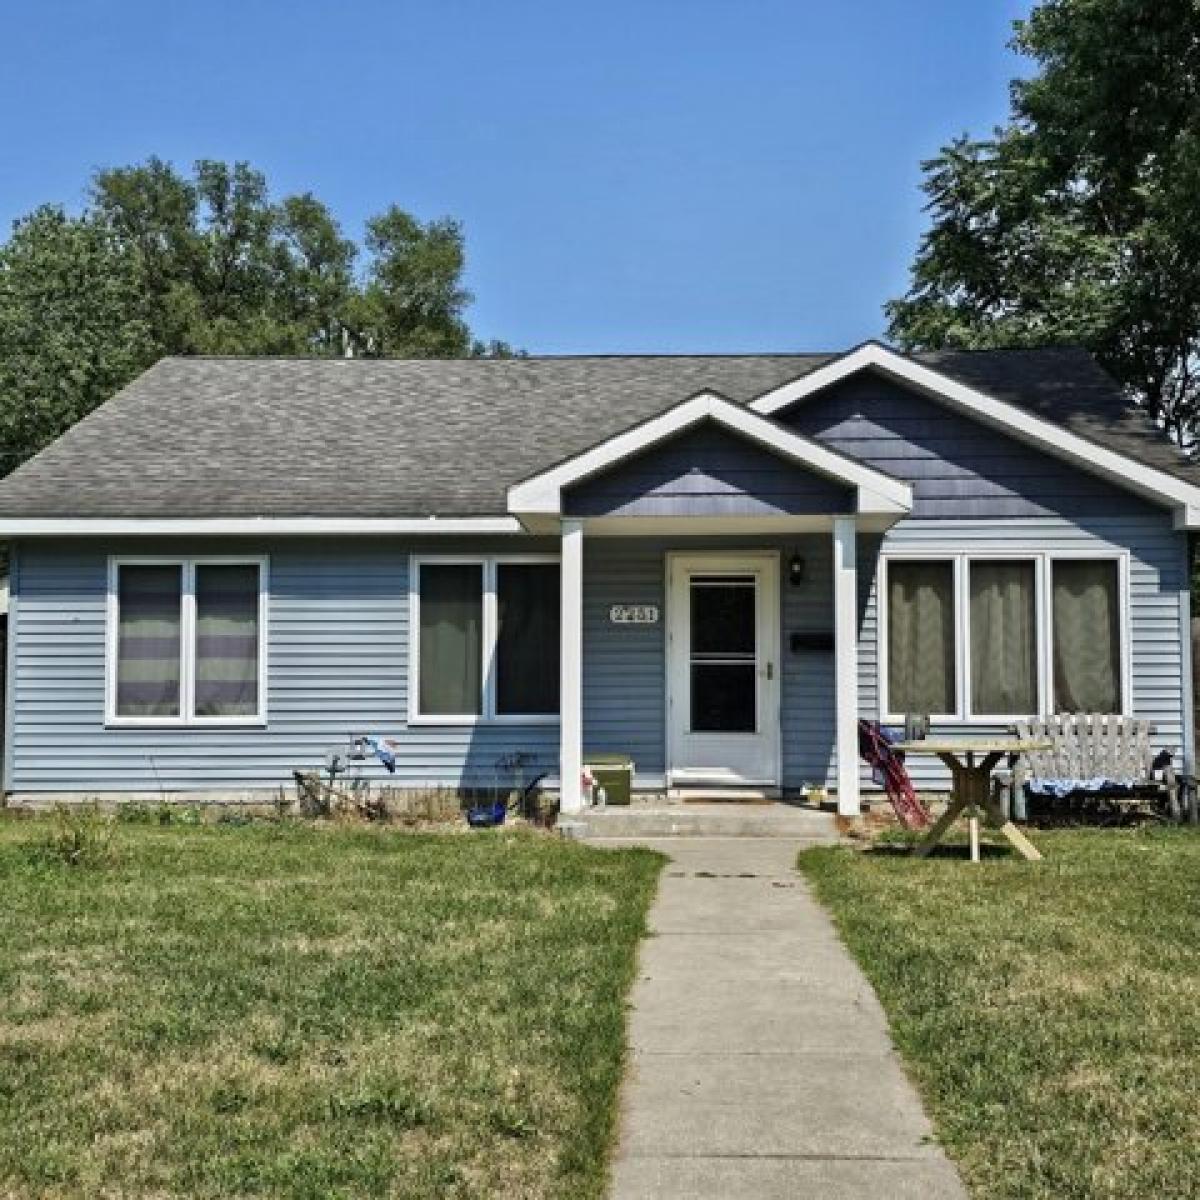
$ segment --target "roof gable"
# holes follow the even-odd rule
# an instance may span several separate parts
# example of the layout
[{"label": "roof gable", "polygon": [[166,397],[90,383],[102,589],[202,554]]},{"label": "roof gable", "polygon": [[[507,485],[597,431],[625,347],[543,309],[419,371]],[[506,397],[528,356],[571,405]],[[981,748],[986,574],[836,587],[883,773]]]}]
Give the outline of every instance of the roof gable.
[{"label": "roof gable", "polygon": [[856,490],[844,482],[811,470],[708,419],[563,491],[563,515],[584,517],[785,516],[850,513],[856,509]]},{"label": "roof gable", "polygon": [[649,420],[612,437],[571,458],[508,489],[508,511],[524,519],[562,515],[564,491],[639,456],[650,449],[702,424],[720,427],[781,458],[855,491],[855,511],[870,514],[901,515],[911,509],[912,493],[908,485],[800,435],[713,392],[702,392]]},{"label": "roof gable", "polygon": [[871,341],[752,401],[751,408],[764,415],[775,416],[836,384],[866,372],[873,372],[951,407],[985,425],[990,426],[1157,503],[1173,507],[1178,528],[1200,527],[1200,486],[1160,467],[1119,452],[1030,409],[1007,402],[879,344]]},{"label": "roof gable", "polygon": [[793,429],[861,461],[906,479],[914,487],[913,517],[932,519],[1062,517],[1077,522],[1116,513],[1165,515],[1165,507],[1051,454],[872,371],[853,375],[780,412],[779,419]]}]

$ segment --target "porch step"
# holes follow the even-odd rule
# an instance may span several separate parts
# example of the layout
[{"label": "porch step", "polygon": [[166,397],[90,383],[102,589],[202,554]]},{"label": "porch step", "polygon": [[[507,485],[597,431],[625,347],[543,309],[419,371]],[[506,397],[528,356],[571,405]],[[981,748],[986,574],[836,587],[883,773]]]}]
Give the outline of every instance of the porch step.
[{"label": "porch step", "polygon": [[779,801],[778,789],[773,795],[763,789],[724,787],[717,788],[692,786],[672,788],[669,794],[669,799],[691,805],[701,803],[733,805],[741,804],[762,805],[770,805]]},{"label": "porch step", "polygon": [[742,837],[774,837],[823,843],[836,843],[839,837],[833,814],[781,803],[742,805],[720,802],[654,806],[608,807],[560,817],[557,828],[561,834],[577,838]]}]

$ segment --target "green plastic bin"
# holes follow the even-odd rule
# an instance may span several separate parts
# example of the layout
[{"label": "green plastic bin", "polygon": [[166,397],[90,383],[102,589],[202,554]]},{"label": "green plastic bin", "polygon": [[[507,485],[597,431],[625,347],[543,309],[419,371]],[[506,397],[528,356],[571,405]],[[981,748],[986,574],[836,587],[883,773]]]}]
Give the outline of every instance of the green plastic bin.
[{"label": "green plastic bin", "polygon": [[632,785],[634,773],[634,760],[628,755],[616,753],[584,754],[584,765],[595,779],[596,792],[604,791],[606,805],[627,805],[631,804]]}]

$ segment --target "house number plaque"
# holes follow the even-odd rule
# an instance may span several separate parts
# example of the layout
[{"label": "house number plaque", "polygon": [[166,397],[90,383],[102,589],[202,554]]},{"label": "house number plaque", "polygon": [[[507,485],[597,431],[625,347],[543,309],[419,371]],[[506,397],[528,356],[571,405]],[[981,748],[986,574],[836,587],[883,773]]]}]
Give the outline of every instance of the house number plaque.
[{"label": "house number plaque", "polygon": [[650,625],[657,624],[659,620],[659,606],[650,604],[613,604],[609,610],[609,619],[612,624],[627,624]]}]

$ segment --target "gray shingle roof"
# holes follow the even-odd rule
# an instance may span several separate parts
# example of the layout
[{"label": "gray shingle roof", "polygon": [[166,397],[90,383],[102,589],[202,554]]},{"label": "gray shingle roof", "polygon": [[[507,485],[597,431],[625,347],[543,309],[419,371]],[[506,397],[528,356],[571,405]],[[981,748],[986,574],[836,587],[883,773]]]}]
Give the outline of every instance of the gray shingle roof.
[{"label": "gray shingle roof", "polygon": [[[0,516],[47,517],[188,516],[457,516],[502,514],[507,487],[707,388],[744,403],[829,361],[832,355],[758,355],[746,356],[555,357],[506,360],[375,360],[174,358],[161,361],[0,484]],[[915,357],[956,379],[1059,422],[1073,431],[1195,483],[1200,473],[1184,461],[1082,350],[926,353]]]}]

